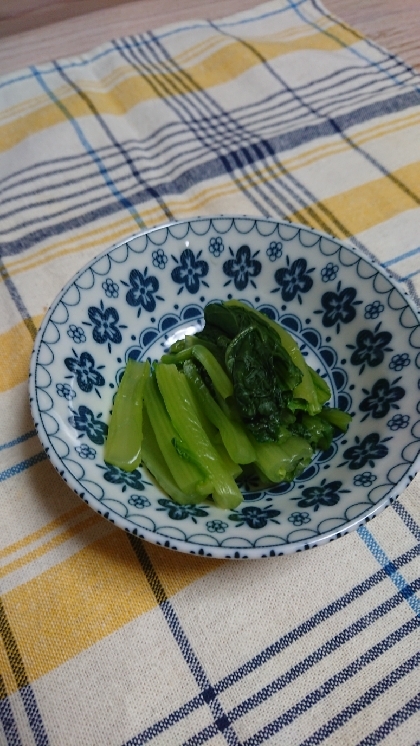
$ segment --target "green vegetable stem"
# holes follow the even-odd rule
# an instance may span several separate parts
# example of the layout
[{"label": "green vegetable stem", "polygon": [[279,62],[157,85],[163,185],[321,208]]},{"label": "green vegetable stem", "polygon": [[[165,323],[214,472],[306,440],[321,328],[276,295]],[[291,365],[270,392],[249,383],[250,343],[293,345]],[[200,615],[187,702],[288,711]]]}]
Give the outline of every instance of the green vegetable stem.
[{"label": "green vegetable stem", "polygon": [[146,410],[145,409],[144,414],[143,428],[144,436],[142,451],[142,459],[144,464],[160,486],[174,501],[181,505],[190,504],[195,504],[203,500],[203,494],[189,490],[185,492],[180,489],[174,478],[172,473],[167,464],[160,448]]},{"label": "green vegetable stem", "polygon": [[150,373],[150,365],[149,361],[139,362],[129,358],[115,398],[108,435],[105,445],[104,460],[128,472],[135,470],[139,465],[141,461],[142,429],[143,419],[143,401],[145,385]]},{"label": "green vegetable stem", "polygon": [[161,363],[174,364],[179,364],[194,358],[199,361],[208,374],[215,390],[219,392],[224,399],[233,394],[233,387],[232,382],[214,355],[205,345],[196,344],[191,347],[189,346],[185,349],[175,354],[167,354],[161,357]]},{"label": "green vegetable stem", "polygon": [[185,445],[196,455],[213,487],[212,493],[214,502],[221,507],[231,509],[242,503],[242,495],[237,485],[207,435],[201,424],[192,393],[185,375],[177,369],[176,365],[157,364],[155,369],[158,385],[173,425]]},{"label": "green vegetable stem", "polygon": [[179,451],[176,447],[176,441],[179,436],[170,418],[159,390],[155,375],[151,375],[148,379],[146,387],[145,405],[147,414],[150,421],[160,450],[177,485],[182,492],[188,494],[198,493],[203,496],[209,492],[209,485],[205,486],[205,474],[196,464],[180,455]]}]

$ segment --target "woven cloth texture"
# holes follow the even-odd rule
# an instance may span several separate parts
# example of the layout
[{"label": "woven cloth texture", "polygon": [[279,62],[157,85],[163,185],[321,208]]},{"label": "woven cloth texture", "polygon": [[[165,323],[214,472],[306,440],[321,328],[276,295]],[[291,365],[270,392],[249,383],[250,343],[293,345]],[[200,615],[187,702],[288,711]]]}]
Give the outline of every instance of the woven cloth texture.
[{"label": "woven cloth texture", "polygon": [[0,410],[0,743],[9,746],[101,746],[256,745],[264,742],[293,746],[377,744],[412,746],[420,739],[419,651],[420,601],[420,512],[418,479],[374,521],[318,550],[258,561],[229,562],[182,555],[131,537],[97,515],[73,494],[51,466],[34,431],[27,386],[29,359],[37,329],[54,296],[76,271],[100,251],[146,227],[196,215],[243,214],[287,218],[349,240],[394,272],[416,300],[420,287],[420,77],[403,62],[330,15],[316,0],[276,0],[218,22],[193,21],[110,42],[82,56],[39,65],[0,78]]}]

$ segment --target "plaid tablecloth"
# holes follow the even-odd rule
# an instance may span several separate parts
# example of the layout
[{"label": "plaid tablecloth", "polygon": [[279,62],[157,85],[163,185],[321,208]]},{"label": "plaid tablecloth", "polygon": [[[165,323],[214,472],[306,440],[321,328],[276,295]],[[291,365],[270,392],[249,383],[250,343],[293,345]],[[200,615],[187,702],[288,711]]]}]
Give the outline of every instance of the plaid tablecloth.
[{"label": "plaid tablecloth", "polygon": [[180,555],[130,537],[85,506],[55,473],[37,439],[30,413],[27,386],[29,357],[36,331],[50,302],[66,281],[97,252],[141,228],[199,214],[231,213],[285,217],[352,240],[396,273],[416,299],[420,283],[420,79],[411,68],[329,14],[316,0],[276,0],[216,23],[195,21],[113,41],[82,56],[25,69],[0,79],[0,254],[1,258],[0,369],[0,743],[12,745],[96,746],[205,744],[253,746],[265,742],[290,745],[343,744],[412,746],[420,740],[420,530],[419,479],[415,480],[397,502],[365,527],[315,551],[267,560],[232,562]]}]

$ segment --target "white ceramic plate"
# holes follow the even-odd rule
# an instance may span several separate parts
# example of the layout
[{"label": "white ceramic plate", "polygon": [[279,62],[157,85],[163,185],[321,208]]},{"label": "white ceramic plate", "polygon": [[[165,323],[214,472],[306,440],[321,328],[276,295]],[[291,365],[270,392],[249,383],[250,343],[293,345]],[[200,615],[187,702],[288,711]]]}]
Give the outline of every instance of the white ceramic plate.
[{"label": "white ceramic plate", "polygon": [[[143,232],[101,254],[82,270],[62,289],[47,314],[38,333],[31,362],[30,391],[32,411],[39,437],[55,468],[74,491],[98,513],[125,530],[154,543],[193,554],[227,558],[260,558],[298,551],[330,541],[354,529],[377,514],[396,499],[418,470],[420,443],[420,339],[419,316],[404,290],[378,265],[366,259],[359,251],[316,231],[286,222],[242,217],[216,217],[184,221]],[[179,507],[161,492],[143,467],[130,474],[104,463],[103,448],[113,396],[128,357],[156,359],[177,339],[202,327],[203,308],[208,302],[238,298],[281,322],[295,336],[308,360],[328,381],[333,392],[331,404],[350,411],[354,418],[346,435],[336,438],[328,452],[319,455],[295,482],[255,491],[256,485],[243,483],[244,502],[235,510],[225,511],[207,503]]]}]

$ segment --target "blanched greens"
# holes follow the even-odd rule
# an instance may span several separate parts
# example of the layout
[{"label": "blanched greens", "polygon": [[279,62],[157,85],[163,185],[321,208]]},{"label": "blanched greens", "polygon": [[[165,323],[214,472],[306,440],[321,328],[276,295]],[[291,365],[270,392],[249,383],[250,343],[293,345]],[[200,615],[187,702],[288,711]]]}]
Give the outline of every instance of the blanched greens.
[{"label": "blanched greens", "polygon": [[[141,459],[163,489],[178,503],[197,503],[209,495],[219,507],[232,509],[241,502],[242,496],[235,480],[244,469],[259,476],[265,482],[291,481],[309,465],[316,451],[329,449],[336,430],[346,431],[351,418],[349,414],[327,406],[331,393],[325,380],[308,366],[292,336],[279,325],[239,301],[209,304],[204,310],[204,330],[174,344],[168,353],[152,365],[129,361],[115,400],[105,451],[105,461],[130,471],[137,467]],[[132,418],[127,418],[128,396],[132,396]],[[130,453],[123,455],[127,443]]]}]

